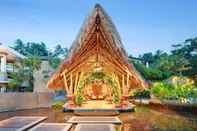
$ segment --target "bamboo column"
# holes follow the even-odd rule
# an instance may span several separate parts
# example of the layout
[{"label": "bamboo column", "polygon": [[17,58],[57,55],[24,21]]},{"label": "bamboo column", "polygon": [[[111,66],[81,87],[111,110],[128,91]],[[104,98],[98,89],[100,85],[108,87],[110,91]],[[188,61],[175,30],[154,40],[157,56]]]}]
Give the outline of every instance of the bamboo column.
[{"label": "bamboo column", "polygon": [[126,84],[126,88],[125,91],[126,89],[125,95],[128,95],[129,93],[129,73],[127,71],[127,77]]},{"label": "bamboo column", "polygon": [[73,94],[73,85],[72,72],[70,75],[70,92],[72,96]]},{"label": "bamboo column", "polygon": [[124,73],[122,76],[122,88],[124,89],[125,84],[124,81],[125,81],[124,78]]},{"label": "bamboo column", "polygon": [[125,85],[124,80],[125,82],[124,77],[124,73],[122,76],[122,86],[123,94],[125,94]]},{"label": "bamboo column", "polygon": [[75,80],[74,93],[74,95],[77,88],[78,82],[78,75],[79,73],[77,71],[76,75]]},{"label": "bamboo column", "polygon": [[127,73],[127,82],[126,85],[128,89],[129,87],[129,73]]},{"label": "bamboo column", "polygon": [[66,89],[67,94],[69,95],[70,93],[67,82],[66,76],[64,74],[63,76],[64,80],[64,84]]}]

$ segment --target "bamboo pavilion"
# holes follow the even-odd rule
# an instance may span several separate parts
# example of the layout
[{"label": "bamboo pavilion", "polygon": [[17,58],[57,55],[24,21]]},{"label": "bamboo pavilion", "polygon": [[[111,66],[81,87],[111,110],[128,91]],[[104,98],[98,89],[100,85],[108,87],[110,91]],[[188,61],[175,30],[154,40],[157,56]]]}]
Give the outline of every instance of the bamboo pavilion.
[{"label": "bamboo pavilion", "polygon": [[145,81],[136,70],[133,65],[134,64],[129,63],[127,54],[123,46],[120,36],[113,23],[111,19],[100,5],[96,3],[96,5],[92,12],[85,21],[80,31],[72,45],[69,51],[69,55],[65,59],[57,71],[56,71],[48,82],[48,88],[55,89],[64,88],[69,96],[73,97],[75,102],[80,105],[84,101],[101,100],[108,101],[110,100],[114,103],[120,103],[122,96],[128,96],[130,91],[134,89],[143,89],[147,87],[147,83]]}]

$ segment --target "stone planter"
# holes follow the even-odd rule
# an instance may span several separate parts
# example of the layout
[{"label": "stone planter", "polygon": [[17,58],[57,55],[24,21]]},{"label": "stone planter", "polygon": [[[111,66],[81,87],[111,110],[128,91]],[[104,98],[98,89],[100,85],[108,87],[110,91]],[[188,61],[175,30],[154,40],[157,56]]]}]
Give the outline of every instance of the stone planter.
[{"label": "stone planter", "polygon": [[128,100],[129,98],[129,96],[127,95],[123,95],[121,98],[122,101]]},{"label": "stone planter", "polygon": [[68,101],[74,101],[75,100],[75,96],[71,95],[68,95],[67,97]]},{"label": "stone planter", "polygon": [[120,108],[121,106],[121,104],[115,104],[115,108]]}]

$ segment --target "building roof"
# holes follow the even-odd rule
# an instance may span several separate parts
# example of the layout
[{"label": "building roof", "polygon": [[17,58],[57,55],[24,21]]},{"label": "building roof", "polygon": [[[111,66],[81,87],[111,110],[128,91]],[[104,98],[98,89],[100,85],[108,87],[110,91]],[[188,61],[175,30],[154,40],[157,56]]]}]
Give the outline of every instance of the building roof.
[{"label": "building roof", "polygon": [[25,56],[19,53],[13,49],[9,47],[7,47],[3,45],[0,43],[0,54],[6,54],[7,58],[7,61],[14,61],[18,59],[22,59],[27,58]]},{"label": "building roof", "polygon": [[85,69],[91,70],[91,65],[87,63],[87,59],[88,59],[92,58],[96,53],[95,59],[103,59],[101,63],[108,69],[114,68],[112,72],[117,72],[121,78],[121,75],[125,75],[125,77],[128,73],[130,75],[129,79],[135,83],[136,87],[142,87],[142,88],[146,87],[146,84],[144,80],[135,69],[133,65],[128,62],[128,59],[127,54],[122,43],[120,36],[116,28],[111,19],[104,10],[99,4],[97,4],[90,15],[87,18],[83,24],[80,30],[69,51],[69,54],[67,58],[62,63],[57,71],[48,82],[48,87],[52,88],[63,87],[64,87],[63,77],[62,74],[66,73],[66,76],[67,75],[75,69],[78,68],[78,70],[85,70],[80,65],[88,66]]}]

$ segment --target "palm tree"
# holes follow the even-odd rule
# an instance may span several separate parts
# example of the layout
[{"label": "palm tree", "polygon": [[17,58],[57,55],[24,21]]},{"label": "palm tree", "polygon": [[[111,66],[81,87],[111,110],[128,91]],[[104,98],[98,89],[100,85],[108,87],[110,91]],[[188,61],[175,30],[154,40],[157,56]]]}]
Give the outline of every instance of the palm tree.
[{"label": "palm tree", "polygon": [[33,84],[34,80],[33,73],[35,70],[39,70],[40,69],[41,61],[39,58],[34,56],[34,57],[27,58],[22,61],[21,61],[20,65],[21,65],[18,70],[17,72],[10,73],[12,74],[10,75],[12,79],[9,83],[8,86],[14,88],[16,90],[20,91],[20,87],[27,87],[28,92],[29,91],[33,91]]}]

